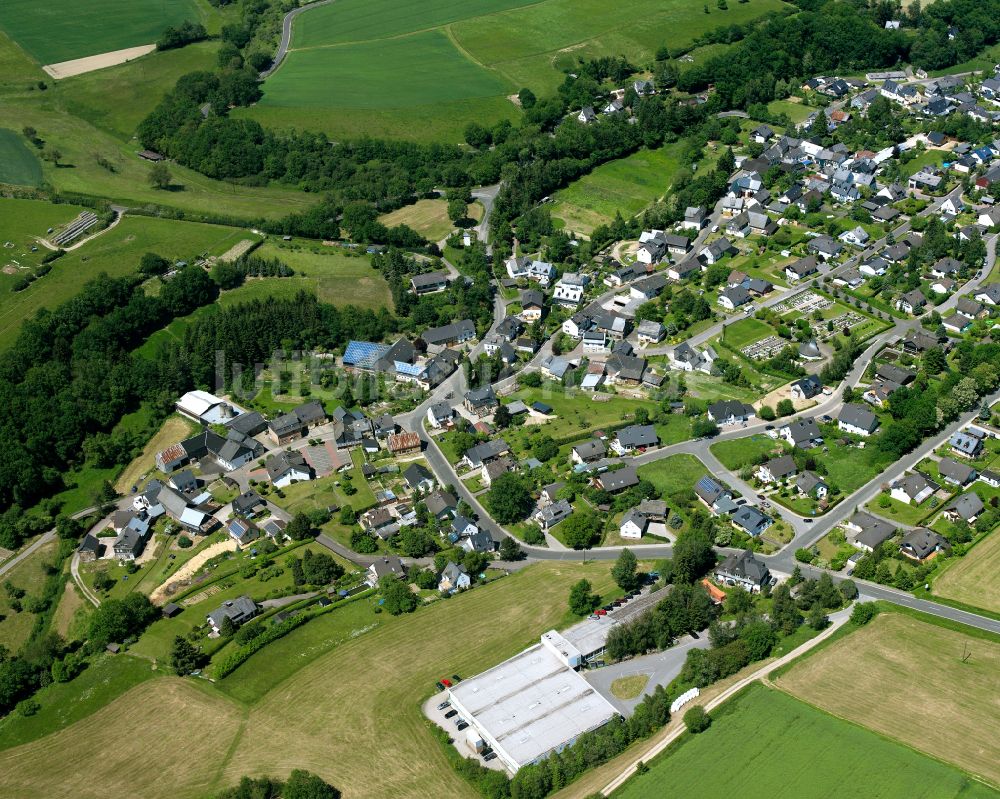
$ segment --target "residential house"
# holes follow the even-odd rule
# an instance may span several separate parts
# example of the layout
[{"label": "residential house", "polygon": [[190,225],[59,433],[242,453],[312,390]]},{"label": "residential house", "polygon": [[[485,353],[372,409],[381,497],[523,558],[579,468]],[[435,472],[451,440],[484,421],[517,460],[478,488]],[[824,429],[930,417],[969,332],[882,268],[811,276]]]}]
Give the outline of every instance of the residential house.
[{"label": "residential house", "polygon": [[735,400],[721,400],[709,404],[707,411],[708,418],[720,425],[745,422],[755,417],[755,411],[751,405]]},{"label": "residential house", "polygon": [[718,582],[731,586],[739,585],[752,593],[758,593],[764,585],[770,582],[771,576],[766,564],[756,559],[752,551],[748,549],[742,553],[729,555],[715,570],[714,577]]},{"label": "residential house", "polygon": [[605,472],[598,476],[596,481],[599,488],[610,493],[614,493],[638,485],[639,479],[635,467],[631,466],[627,466],[618,470]]},{"label": "residential house", "polygon": [[388,555],[374,561],[367,569],[365,581],[370,587],[377,587],[382,578],[388,576],[393,576],[402,579],[406,578],[407,572],[406,568],[397,555]]},{"label": "residential house", "polygon": [[799,259],[785,267],[785,274],[789,282],[795,283],[807,278],[818,273],[818,266],[816,256],[810,256],[808,257]]},{"label": "residential house", "polygon": [[700,351],[694,349],[686,342],[682,342],[669,353],[670,368],[688,372],[697,371],[710,374],[714,363],[718,356],[714,349],[709,346]]},{"label": "residential house", "polygon": [[703,263],[710,265],[717,263],[728,255],[734,254],[738,252],[735,246],[726,238],[721,238],[712,242],[701,250],[699,256]]},{"label": "residential house", "polygon": [[945,330],[955,334],[961,334],[966,332],[972,327],[973,321],[960,314],[956,313],[944,318],[941,323]]},{"label": "residential house", "polygon": [[559,305],[572,308],[577,307],[582,300],[587,282],[587,278],[577,273],[564,273],[554,287],[552,301]]},{"label": "residential house", "polygon": [[867,437],[873,434],[880,424],[878,417],[862,405],[855,403],[848,403],[843,406],[838,418],[838,429],[858,436]]},{"label": "residential house", "polygon": [[636,329],[638,343],[643,346],[658,343],[665,337],[665,329],[663,325],[657,322],[650,320],[641,320]]},{"label": "residential house", "polygon": [[571,458],[573,462],[578,464],[589,463],[603,458],[607,454],[607,449],[603,441],[596,439],[592,439],[573,446],[571,452]]},{"label": "residential house", "polygon": [[456,564],[449,560],[440,574],[438,584],[438,590],[443,593],[452,593],[467,589],[471,586],[471,578],[465,570],[463,566]]},{"label": "residential house", "polygon": [[732,495],[730,491],[717,481],[711,477],[706,475],[699,479],[694,486],[694,491],[699,500],[705,504],[709,509],[714,510],[721,499],[731,499]]},{"label": "residential house", "polygon": [[960,456],[970,458],[978,458],[983,449],[984,443],[982,439],[962,431],[958,431],[952,435],[948,442],[953,453]]},{"label": "residential house", "polygon": [[443,520],[455,514],[458,503],[456,498],[449,492],[442,490],[437,490],[428,495],[423,501],[426,506],[430,515],[439,520]]},{"label": "residential house", "polygon": [[295,482],[312,480],[313,474],[312,470],[301,452],[295,451],[290,452],[282,451],[268,456],[264,464],[271,482],[276,488],[283,488]]},{"label": "residential house", "polygon": [[402,475],[408,486],[413,491],[417,491],[428,492],[433,491],[436,485],[436,480],[433,474],[424,466],[418,463],[413,463],[405,470]]},{"label": "residential house", "polygon": [[769,483],[780,483],[797,474],[798,470],[796,463],[791,455],[785,455],[772,459],[759,466],[757,470],[757,476],[762,482]]},{"label": "residential house", "polygon": [[266,503],[262,497],[253,489],[248,489],[233,500],[231,505],[233,514],[245,518],[250,518],[254,516],[258,508],[262,507],[266,507]]},{"label": "residential house", "polygon": [[643,449],[657,445],[660,441],[654,425],[631,425],[619,430],[612,441],[611,448],[620,455],[633,452],[637,449]]},{"label": "residential house", "polygon": [[774,521],[755,507],[748,505],[742,505],[733,510],[730,515],[731,520],[734,525],[753,537],[761,535]]},{"label": "residential house", "polygon": [[488,553],[495,551],[496,547],[496,543],[490,534],[484,530],[479,530],[470,536],[461,539],[459,546],[463,549],[469,552]]},{"label": "residential house", "polygon": [[78,555],[80,562],[90,562],[94,561],[100,557],[102,546],[98,538],[91,533],[87,533],[84,537],[77,550]]},{"label": "residential house", "polygon": [[503,439],[494,439],[470,447],[465,453],[459,463],[471,469],[480,469],[484,463],[510,453],[509,447]]},{"label": "residential house", "polygon": [[426,329],[421,335],[421,339],[431,348],[440,348],[458,344],[463,344],[476,338],[476,330],[474,322],[468,318],[442,326]]},{"label": "residential house", "polygon": [[312,401],[299,406],[291,411],[272,420],[268,423],[269,435],[276,445],[281,446],[290,441],[306,435],[307,430],[318,425],[326,422],[328,416],[320,401]]},{"label": "residential house", "polygon": [[627,539],[641,539],[643,534],[647,531],[649,523],[649,519],[635,508],[625,514],[620,523],[620,537]]},{"label": "residential house", "polygon": [[986,508],[978,494],[973,492],[962,495],[955,500],[944,510],[943,515],[950,521],[955,522],[962,521],[973,525]]},{"label": "residential house", "polygon": [[431,405],[427,412],[427,418],[428,422],[433,428],[438,429],[450,425],[454,418],[455,412],[453,408],[445,402],[439,402]]},{"label": "residential house", "polygon": [[870,552],[895,535],[897,530],[891,523],[865,512],[856,512],[844,526],[851,534],[850,540],[855,547],[865,552]]},{"label": "residential house", "polygon": [[261,531],[253,522],[245,519],[237,518],[233,518],[228,523],[226,527],[229,536],[240,546],[244,546],[251,543],[261,537]]},{"label": "residential house", "polygon": [[1000,304],[1000,283],[991,283],[979,289],[973,296],[974,300],[991,307]]},{"label": "residential house", "polygon": [[810,240],[807,244],[807,249],[814,253],[819,259],[825,262],[837,257],[843,249],[843,245],[839,242],[826,235],[821,235]]},{"label": "residential house", "polygon": [[717,303],[727,310],[733,311],[751,302],[753,298],[747,289],[740,286],[733,288],[727,288],[720,292],[718,296]]},{"label": "residential house", "polygon": [[207,621],[216,635],[220,633],[226,619],[230,620],[234,626],[238,627],[255,617],[258,612],[258,606],[250,597],[243,595],[231,600],[227,600],[219,607],[207,615]]},{"label": "residential house", "polygon": [[919,472],[915,472],[906,475],[890,484],[890,497],[905,504],[919,504],[930,497],[939,487]]},{"label": "residential house", "polygon": [[823,443],[822,433],[813,418],[801,418],[793,421],[779,430],[779,436],[794,446],[804,449],[808,449]]},{"label": "residential house", "polygon": [[809,471],[805,471],[798,476],[794,482],[799,493],[803,496],[814,498],[818,500],[822,500],[827,496],[829,489],[828,484],[820,477],[814,473]]},{"label": "residential house", "polygon": [[926,298],[919,289],[915,289],[905,293],[896,301],[895,305],[896,309],[914,315],[921,313],[923,308],[927,302]]},{"label": "residential house", "polygon": [[448,287],[450,280],[447,272],[440,271],[431,272],[412,276],[410,280],[411,290],[416,296],[434,293],[445,290]]},{"label": "residential house", "polygon": [[939,474],[944,481],[960,487],[964,487],[977,478],[976,470],[965,464],[959,463],[949,458],[942,458],[938,463],[938,470]]},{"label": "residential house", "polygon": [[707,215],[704,207],[687,207],[685,211],[684,218],[681,224],[682,228],[691,230],[700,231],[706,223]]},{"label": "residential house", "polygon": [[536,520],[542,530],[546,531],[550,530],[573,513],[573,507],[566,499],[559,499],[541,508],[535,513],[533,518]]},{"label": "residential house", "polygon": [[791,399],[804,400],[810,399],[822,392],[822,381],[818,375],[813,374],[792,383],[790,389]]},{"label": "residential house", "polygon": [[910,559],[919,562],[924,562],[940,552],[950,550],[950,545],[944,537],[934,531],[920,527],[906,534],[901,541],[899,550],[901,554]]},{"label": "residential house", "polygon": [[684,280],[695,274],[700,274],[702,270],[701,264],[694,258],[690,258],[677,264],[672,265],[667,268],[666,273],[668,277],[676,281]]},{"label": "residential house", "polygon": [[498,401],[491,385],[487,385],[480,388],[470,390],[466,392],[463,403],[466,410],[480,418],[492,414],[498,405]]}]

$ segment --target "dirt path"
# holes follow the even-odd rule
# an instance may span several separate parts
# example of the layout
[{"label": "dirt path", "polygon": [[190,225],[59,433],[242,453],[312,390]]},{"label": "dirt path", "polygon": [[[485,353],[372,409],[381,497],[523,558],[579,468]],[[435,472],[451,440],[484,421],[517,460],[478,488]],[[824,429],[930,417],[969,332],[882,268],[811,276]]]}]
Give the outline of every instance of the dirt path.
[{"label": "dirt path", "polygon": [[53,78],[57,80],[83,74],[108,67],[122,64],[148,54],[156,49],[155,43],[139,46],[43,66],[42,69]]},{"label": "dirt path", "polygon": [[153,604],[162,604],[170,597],[166,589],[171,585],[185,580],[191,577],[210,559],[226,551],[235,551],[237,542],[228,539],[209,546],[194,556],[167,580],[150,594],[150,599]]}]

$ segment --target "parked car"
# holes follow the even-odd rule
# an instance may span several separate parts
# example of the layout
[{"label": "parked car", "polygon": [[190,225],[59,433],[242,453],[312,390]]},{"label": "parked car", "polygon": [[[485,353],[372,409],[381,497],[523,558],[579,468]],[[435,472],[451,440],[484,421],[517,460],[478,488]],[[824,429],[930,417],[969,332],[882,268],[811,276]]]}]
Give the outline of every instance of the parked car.
[{"label": "parked car", "polygon": [[468,728],[469,724],[467,722],[463,721],[457,725],[456,730],[461,731],[467,728]]},{"label": "parked car", "polygon": [[445,687],[443,683],[442,682],[438,682],[435,684],[438,691],[443,691]]},{"label": "parked car", "polygon": [[455,683],[461,682],[462,677],[458,676],[460,675],[454,674],[451,676],[451,680]]},{"label": "parked car", "polygon": [[606,610],[602,608],[598,609],[595,613],[595,615],[599,616],[603,616],[607,614],[607,610]]},{"label": "parked car", "polygon": [[457,715],[458,711],[456,709],[452,709],[445,714],[445,718],[448,719],[452,718]]},{"label": "parked car", "polygon": [[441,703],[437,706],[438,711],[439,710],[443,710],[447,708],[451,705],[450,701],[445,701]]},{"label": "parked car", "polygon": [[490,754],[486,755],[485,755],[483,759],[488,762],[494,760],[497,756],[495,752],[491,752]]},{"label": "parked car", "polygon": [[450,687],[452,686],[452,682],[450,680],[446,678],[442,678],[441,683],[444,687]]},{"label": "parked car", "polygon": [[598,614],[594,613],[595,614],[590,614],[588,618],[592,620],[596,620],[600,618]]}]

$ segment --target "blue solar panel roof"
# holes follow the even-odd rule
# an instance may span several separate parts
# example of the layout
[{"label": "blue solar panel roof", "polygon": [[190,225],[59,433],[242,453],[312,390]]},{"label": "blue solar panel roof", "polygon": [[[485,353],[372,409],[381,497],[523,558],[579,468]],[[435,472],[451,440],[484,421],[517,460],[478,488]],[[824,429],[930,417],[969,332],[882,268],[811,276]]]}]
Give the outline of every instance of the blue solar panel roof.
[{"label": "blue solar panel roof", "polygon": [[372,342],[356,341],[351,340],[348,344],[344,352],[343,363],[347,366],[356,366],[364,368],[371,368],[390,350],[387,345]]}]

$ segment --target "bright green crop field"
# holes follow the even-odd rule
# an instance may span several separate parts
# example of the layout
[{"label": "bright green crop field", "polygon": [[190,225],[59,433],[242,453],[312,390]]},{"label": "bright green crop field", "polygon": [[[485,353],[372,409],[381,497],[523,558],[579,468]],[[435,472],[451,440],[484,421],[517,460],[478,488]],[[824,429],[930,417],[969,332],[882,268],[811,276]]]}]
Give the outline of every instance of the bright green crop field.
[{"label": "bright green crop field", "polygon": [[74,0],[4,0],[0,25],[24,50],[41,64],[51,64],[155,42],[166,27],[188,20],[204,23],[204,7],[196,0],[100,0],[80,3]]},{"label": "bright green crop field", "polygon": [[745,799],[772,799],[779,796],[812,799],[853,796],[886,799],[985,799],[999,796],[997,792],[959,771],[861,727],[831,716],[783,693],[756,684],[717,711],[710,730],[687,739],[651,764],[648,772],[633,778],[614,794],[615,799],[637,799],[656,796],[716,796],[737,795]]},{"label": "bright green crop field", "polygon": [[750,0],[723,10],[712,4],[707,15],[700,0],[622,0],[616,4],[595,0],[485,0],[475,3],[441,0],[401,5],[397,0],[339,0],[306,12],[295,21],[291,48],[285,62],[265,83],[263,101],[239,113],[276,128],[320,128],[332,135],[372,135],[431,140],[460,140],[467,122],[491,123],[520,113],[508,97],[527,85],[539,94],[552,93],[579,59],[626,53],[637,66],[649,62],[658,46],[681,47],[708,30],[748,21],[786,6],[781,0]]},{"label": "bright green crop field", "polygon": [[42,171],[39,159],[22,138],[16,132],[0,127],[0,183],[29,186],[38,186],[42,181]]}]

